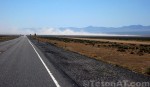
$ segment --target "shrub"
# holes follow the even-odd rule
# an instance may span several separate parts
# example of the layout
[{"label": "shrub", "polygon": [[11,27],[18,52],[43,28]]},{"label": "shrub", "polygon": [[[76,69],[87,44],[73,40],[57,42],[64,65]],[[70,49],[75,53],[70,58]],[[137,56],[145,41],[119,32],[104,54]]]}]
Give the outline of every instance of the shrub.
[{"label": "shrub", "polygon": [[125,52],[126,52],[126,50],[122,48],[120,48],[116,51]]},{"label": "shrub", "polygon": [[150,75],[150,67],[145,69],[145,74],[146,74]]},{"label": "shrub", "polygon": [[86,43],[85,45],[90,45]]},{"label": "shrub", "polygon": [[99,47],[102,45],[97,45]]},{"label": "shrub", "polygon": [[131,53],[130,51],[130,54],[134,54],[133,50]]},{"label": "shrub", "polygon": [[125,52],[128,48],[128,46],[122,45],[118,45],[118,50],[116,51]]},{"label": "shrub", "polygon": [[139,51],[136,53],[140,56],[144,55],[144,53],[140,51]]}]

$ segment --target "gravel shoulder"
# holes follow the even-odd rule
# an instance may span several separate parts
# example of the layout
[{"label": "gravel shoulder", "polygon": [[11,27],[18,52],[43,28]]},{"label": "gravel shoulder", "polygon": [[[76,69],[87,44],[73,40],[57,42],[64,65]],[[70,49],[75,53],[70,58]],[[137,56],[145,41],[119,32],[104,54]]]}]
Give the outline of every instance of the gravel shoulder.
[{"label": "gravel shoulder", "polygon": [[[115,82],[127,80],[129,83],[132,82],[149,82],[150,84],[150,76],[146,76],[138,73],[133,72],[127,69],[109,64],[102,61],[99,61],[92,58],[87,57],[83,55],[81,55],[77,53],[62,49],[57,47],[52,44],[41,42],[38,43],[37,41],[33,40],[31,40],[44,54],[48,59],[51,62],[60,70],[64,73],[76,83],[80,86],[83,87],[91,87],[91,83],[90,85],[89,82],[94,81],[97,82]],[[87,82],[88,82],[88,83],[84,83]]]}]

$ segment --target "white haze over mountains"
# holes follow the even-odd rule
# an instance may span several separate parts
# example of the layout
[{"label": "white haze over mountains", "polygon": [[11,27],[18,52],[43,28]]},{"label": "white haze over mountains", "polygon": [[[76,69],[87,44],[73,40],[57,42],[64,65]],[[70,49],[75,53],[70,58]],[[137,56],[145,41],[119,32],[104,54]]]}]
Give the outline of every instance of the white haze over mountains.
[{"label": "white haze over mountains", "polygon": [[71,29],[67,28],[66,29],[54,28],[44,28],[42,29],[38,31],[37,30],[37,34],[44,35],[107,35],[109,34],[96,33],[92,33],[80,30],[79,31],[75,31]]},{"label": "white haze over mountains", "polygon": [[26,35],[30,34],[34,34],[35,33],[39,35],[109,35],[107,34],[97,33],[93,33],[82,31],[75,31],[71,29],[67,28],[66,29],[54,28],[22,28],[24,29],[13,27],[5,27],[0,25],[0,34],[26,34]]},{"label": "white haze over mountains", "polygon": [[72,27],[68,28],[23,28],[23,29],[12,27],[14,28],[0,26],[0,34],[33,34],[35,33],[39,35],[86,35],[103,36],[127,36],[142,35],[146,35],[150,34],[150,26],[134,25],[130,26],[126,26],[117,28],[109,27],[93,27],[93,26],[81,28],[76,28]]}]

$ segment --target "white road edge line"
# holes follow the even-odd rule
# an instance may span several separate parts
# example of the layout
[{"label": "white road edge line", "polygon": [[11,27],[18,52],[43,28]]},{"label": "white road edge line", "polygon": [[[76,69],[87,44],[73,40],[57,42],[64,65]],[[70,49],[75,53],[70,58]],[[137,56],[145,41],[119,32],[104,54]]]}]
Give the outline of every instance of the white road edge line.
[{"label": "white road edge line", "polygon": [[52,74],[48,67],[46,66],[45,62],[44,62],[39,54],[29,39],[28,40],[29,42],[38,56],[42,63],[46,69],[48,73],[54,82],[56,86],[57,87],[61,87],[58,83],[54,76]]}]

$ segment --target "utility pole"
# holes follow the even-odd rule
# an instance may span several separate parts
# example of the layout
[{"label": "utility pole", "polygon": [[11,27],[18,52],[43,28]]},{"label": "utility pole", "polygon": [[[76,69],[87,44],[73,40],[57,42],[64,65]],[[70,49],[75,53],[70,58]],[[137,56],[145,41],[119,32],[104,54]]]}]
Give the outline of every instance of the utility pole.
[{"label": "utility pole", "polygon": [[34,35],[35,38],[38,42],[39,44],[39,40],[36,33]]}]

